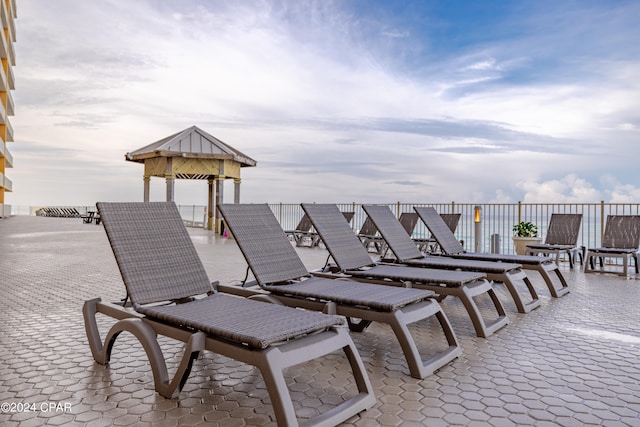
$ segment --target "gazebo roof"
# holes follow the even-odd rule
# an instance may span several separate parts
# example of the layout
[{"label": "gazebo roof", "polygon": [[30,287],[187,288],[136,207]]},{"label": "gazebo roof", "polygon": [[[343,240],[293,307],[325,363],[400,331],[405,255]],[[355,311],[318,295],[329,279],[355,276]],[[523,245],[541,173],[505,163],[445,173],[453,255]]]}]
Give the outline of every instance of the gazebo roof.
[{"label": "gazebo roof", "polygon": [[240,164],[241,167],[256,166],[256,161],[204,131],[195,126],[189,128],[148,145],[139,149],[126,154],[126,160],[142,163],[147,159],[159,157],[180,157],[210,159],[232,160]]}]

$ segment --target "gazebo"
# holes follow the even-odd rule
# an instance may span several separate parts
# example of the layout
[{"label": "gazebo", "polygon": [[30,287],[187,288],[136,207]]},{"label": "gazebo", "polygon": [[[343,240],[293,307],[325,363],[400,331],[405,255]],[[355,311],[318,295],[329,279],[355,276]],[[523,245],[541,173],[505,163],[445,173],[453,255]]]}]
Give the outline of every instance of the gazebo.
[{"label": "gazebo", "polygon": [[144,201],[149,203],[150,178],[154,176],[166,179],[166,201],[173,201],[175,179],[195,179],[208,181],[208,214],[207,229],[213,229],[215,220],[215,231],[220,232],[220,217],[215,207],[223,201],[223,183],[225,179],[234,179],[234,203],[240,203],[241,168],[256,166],[257,162],[244,154],[197,127],[193,126],[182,131],[155,142],[125,155],[126,160],[144,164]]}]

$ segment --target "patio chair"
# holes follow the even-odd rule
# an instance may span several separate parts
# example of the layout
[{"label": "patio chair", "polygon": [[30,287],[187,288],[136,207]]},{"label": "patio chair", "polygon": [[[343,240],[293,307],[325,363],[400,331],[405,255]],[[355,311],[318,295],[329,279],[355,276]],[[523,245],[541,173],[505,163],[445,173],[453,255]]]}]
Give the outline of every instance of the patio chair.
[{"label": "patio chair", "polygon": [[[218,207],[231,231],[253,274],[255,282],[245,283],[243,287],[226,286],[223,291],[245,296],[268,294],[287,305],[329,312],[346,316],[351,330],[361,332],[373,321],[388,324],[395,333],[407,361],[411,376],[419,379],[428,376],[460,355],[461,350],[452,327],[437,301],[433,299],[433,292],[423,290],[385,287],[343,279],[335,279],[311,276],[285,235],[267,204],[223,204]],[[448,344],[446,349],[423,361],[417,346],[407,326],[435,315],[443,331]],[[352,318],[362,319],[358,324]]]},{"label": "patio chair", "polygon": [[[335,205],[319,204],[301,204],[304,210],[310,218],[336,264],[336,268],[326,272],[341,275],[347,275],[356,279],[384,285],[405,286],[409,283],[411,287],[430,290],[439,295],[456,295],[464,304],[478,337],[487,337],[508,324],[509,320],[502,304],[484,273],[410,267],[390,264],[378,264],[374,262],[351,229],[341,220],[339,210]],[[473,298],[486,293],[490,298],[497,312],[497,318],[489,322],[485,320]]]},{"label": "patio chair", "polygon": [[[420,252],[431,253],[439,253],[439,247],[436,239],[432,236],[424,238],[413,238],[413,240],[417,245]],[[458,226],[461,215],[460,213],[441,213],[440,216],[447,226],[448,226],[452,233],[456,233],[455,232]],[[413,212],[417,222],[419,219],[419,215],[415,212]],[[463,240],[459,242],[463,245]]]},{"label": "patio chair", "polygon": [[384,250],[384,241],[379,234],[377,229],[372,221],[367,217],[364,222],[357,235],[360,240],[366,249],[369,251],[373,249],[375,253],[381,254]]},{"label": "patio chair", "polygon": [[[318,234],[313,230],[313,226],[306,214],[305,213],[294,231],[285,231],[287,236],[293,236],[295,242],[297,247],[301,247],[305,246],[312,247],[316,247],[319,242]],[[351,222],[354,216],[354,212],[343,212],[343,215],[348,224]],[[305,241],[310,243],[305,245]]]},{"label": "patio chair", "polygon": [[580,263],[583,264],[584,253],[583,252],[584,248],[577,245],[578,236],[582,220],[582,214],[565,214],[553,213],[551,216],[544,244],[531,244],[527,245],[525,254],[529,255],[550,254],[555,255],[555,262],[559,266],[560,255],[566,253],[568,257],[570,268],[573,268],[576,258],[580,257]]},{"label": "patio chair", "polygon": [[[299,425],[284,375],[285,368],[318,358],[338,350],[344,351],[354,375],[357,388],[355,395],[321,414],[304,422],[313,425],[335,425],[374,405],[375,397],[363,363],[340,317],[310,312],[229,295],[217,292],[209,279],[174,202],[155,203],[98,203],[98,207],[133,309],[95,299],[85,302],[83,311],[87,336],[94,359],[101,364],[108,364],[115,340],[121,332],[130,332],[140,341],[150,361],[157,393],[167,398],[176,397],[187,380],[192,366],[200,351],[207,350],[255,366],[262,374],[279,426]],[[185,343],[183,354],[173,378],[169,378],[165,360],[157,339],[158,334]],[[97,326],[96,313],[101,313],[115,320],[103,343]]]},{"label": "patio chair", "polygon": [[[442,269],[472,271],[485,273],[488,280],[503,283],[513,299],[519,313],[527,313],[536,308],[540,307],[541,303],[531,282],[522,269],[520,264],[477,260],[455,259],[441,256],[423,255],[417,248],[413,241],[403,232],[403,228],[399,221],[387,206],[363,206],[364,210],[374,223],[380,232],[395,257],[395,261],[406,265]],[[525,303],[515,284],[520,283],[526,287],[529,293],[530,301]]]},{"label": "patio chair", "polygon": [[311,241],[310,245],[313,246],[314,240],[317,235],[315,232],[312,232],[313,225],[305,213],[297,225],[294,230],[289,230],[285,232],[287,236],[292,236],[295,242],[297,247],[303,246],[304,241],[308,239]]},{"label": "patio chair", "polygon": [[415,212],[403,212],[398,219],[401,225],[408,235],[412,237],[415,227],[419,219]]},{"label": "patio chair", "polygon": [[[413,207],[437,241],[443,254],[453,258],[494,261],[516,263],[521,264],[523,269],[536,271],[541,275],[547,286],[552,297],[558,298],[569,293],[569,288],[567,282],[558,267],[551,259],[538,256],[503,254],[466,252],[463,247],[433,207]],[[549,273],[554,272],[557,278],[561,286],[557,288]]]},{"label": "patio chair", "polygon": [[[586,258],[584,269],[585,273],[600,271],[605,273],[604,260],[607,258],[622,258],[623,262],[623,270],[620,274],[624,276],[628,276],[630,258],[634,261],[635,269],[635,273],[638,274],[638,254],[640,243],[640,216],[630,215],[608,215],[603,236],[601,247],[587,249]],[[596,271],[594,258],[599,258],[600,269]]]}]

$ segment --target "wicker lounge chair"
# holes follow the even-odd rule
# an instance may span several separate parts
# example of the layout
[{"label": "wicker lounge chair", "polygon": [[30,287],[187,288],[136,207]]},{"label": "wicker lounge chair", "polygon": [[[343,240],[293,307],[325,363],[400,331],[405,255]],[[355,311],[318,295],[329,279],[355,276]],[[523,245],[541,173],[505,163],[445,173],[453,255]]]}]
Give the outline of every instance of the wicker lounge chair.
[{"label": "wicker lounge chair", "polygon": [[555,261],[559,266],[560,255],[567,252],[570,268],[574,267],[576,257],[579,256],[581,264],[583,264],[584,248],[577,245],[578,236],[582,220],[582,214],[563,214],[552,213],[544,244],[533,244],[527,245],[526,251],[526,255],[552,254],[555,255]]},{"label": "wicker lounge chair", "polygon": [[357,235],[360,240],[366,249],[370,252],[372,248],[374,252],[380,254],[385,251],[385,246],[384,241],[380,235],[374,223],[367,217],[364,222]]},{"label": "wicker lounge chair", "polygon": [[[519,313],[527,313],[536,308],[540,307],[540,301],[530,280],[522,270],[520,264],[477,260],[468,260],[437,256],[423,255],[409,237],[403,232],[403,228],[389,208],[385,206],[362,206],[365,211],[377,227],[395,257],[395,261],[408,265],[440,269],[446,269],[470,271],[485,273],[489,281],[503,282],[513,299]],[[518,282],[526,286],[529,293],[530,301],[525,303],[516,286]]]},{"label": "wicker lounge chair", "polygon": [[404,212],[400,214],[399,221],[401,225],[406,232],[410,237],[412,236],[416,225],[419,219],[415,212]]},{"label": "wicker lounge chair", "polygon": [[303,246],[303,243],[308,240],[312,243],[308,244],[313,247],[315,242],[317,235],[318,234],[312,231],[313,226],[310,220],[305,213],[297,225],[294,230],[289,230],[285,232],[287,236],[292,236],[295,242],[297,247]]},{"label": "wicker lounge chair", "polygon": [[[413,238],[412,233],[410,235],[420,251],[427,253],[436,253],[440,252],[437,240],[432,236],[424,238]],[[461,215],[460,213],[441,213],[440,216],[447,226],[454,234],[458,226]],[[418,213],[414,212],[416,223],[419,219]],[[401,221],[403,215],[409,215],[409,213],[403,213],[400,219]]]},{"label": "wicker lounge chair", "polygon": [[[303,208],[310,218],[338,267],[332,273],[349,276],[361,280],[386,285],[405,286],[408,281],[412,287],[431,290],[440,295],[454,295],[461,299],[467,311],[478,336],[487,337],[508,324],[509,320],[502,304],[484,273],[441,270],[394,265],[375,264],[351,229],[341,221],[339,211],[335,205],[317,204],[302,204]],[[485,321],[473,297],[487,293],[490,298],[498,314],[497,318],[490,322]]]},{"label": "wicker lounge chair", "polygon": [[[131,332],[141,343],[149,359],[153,373],[156,391],[168,399],[178,394],[188,378],[192,364],[201,350],[208,350],[257,367],[262,374],[279,426],[299,425],[283,372],[287,368],[339,350],[343,350],[353,371],[358,391],[355,395],[320,415],[304,422],[313,425],[335,425],[374,405],[375,399],[371,385],[359,355],[340,317],[310,312],[248,299],[217,292],[209,280],[175,204],[171,202],[156,203],[98,203],[98,207],[130,300],[134,310],[95,299],[85,302],[83,311],[87,336],[94,359],[101,364],[108,364],[115,339],[122,332]],[[156,336],[162,335],[185,343],[184,352],[173,379],[169,378],[165,361]],[[107,334],[103,345],[95,319],[98,312],[116,320]]]},{"label": "wicker lounge chair", "polygon": [[[638,255],[640,243],[640,216],[630,215],[608,215],[601,246],[597,248],[588,248],[586,256],[586,260],[584,268],[585,273],[599,271],[606,272],[604,258],[622,258],[623,262],[623,270],[620,274],[624,276],[628,276],[629,270],[629,260],[633,259],[635,266],[635,273],[638,274]],[[600,269],[595,269],[595,258],[599,258]]]},{"label": "wicker lounge chair", "polygon": [[[304,214],[297,226],[295,230],[285,231],[286,236],[292,236],[295,242],[297,247],[307,246],[310,247],[316,247],[319,242],[318,234],[313,230],[313,226],[307,215]],[[348,223],[350,223],[354,216],[354,212],[343,212],[343,216]]]},{"label": "wicker lounge chair", "polygon": [[[413,236],[414,230],[417,223],[419,219],[415,212],[404,212],[400,214],[399,221],[401,225],[408,235],[421,251],[426,250],[429,246],[429,245],[435,242],[433,239],[428,238],[417,238]],[[384,249],[388,249],[386,245]]]},{"label": "wicker lounge chair", "polygon": [[[558,267],[551,259],[542,257],[522,255],[500,254],[480,253],[466,252],[462,246],[457,240],[449,228],[442,220],[440,216],[433,207],[414,207],[414,209],[429,229],[438,242],[442,253],[450,257],[467,259],[495,261],[514,263],[521,264],[523,269],[537,271],[543,278],[547,286],[552,297],[561,297],[569,292],[569,287],[564,277]],[[560,287],[557,288],[549,273],[554,272],[560,283]]]},{"label": "wicker lounge chair", "polygon": [[[461,349],[449,321],[431,292],[423,290],[385,287],[348,280],[336,280],[329,278],[311,276],[287,239],[268,205],[254,204],[221,204],[219,208],[250,268],[255,279],[258,290],[235,286],[225,286],[224,291],[246,296],[268,294],[287,305],[328,312],[347,316],[351,330],[361,332],[373,321],[389,324],[394,332],[404,353],[412,377],[424,378],[462,354]],[[449,347],[423,361],[416,344],[408,329],[408,325],[431,317],[436,315]],[[361,319],[359,323],[352,322],[351,318]],[[347,228],[347,223],[340,219]]]}]

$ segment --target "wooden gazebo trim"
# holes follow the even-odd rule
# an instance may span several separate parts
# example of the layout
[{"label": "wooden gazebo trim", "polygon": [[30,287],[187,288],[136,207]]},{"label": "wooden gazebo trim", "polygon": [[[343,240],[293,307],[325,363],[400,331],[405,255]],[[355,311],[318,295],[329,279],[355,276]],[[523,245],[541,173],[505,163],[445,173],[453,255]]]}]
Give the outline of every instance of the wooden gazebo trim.
[{"label": "wooden gazebo trim", "polygon": [[[223,183],[225,179],[234,179],[234,203],[239,203],[240,199],[241,168],[256,166],[257,162],[244,154],[199,128],[194,126],[148,145],[125,155],[125,160],[144,164],[144,201],[149,202],[150,186],[150,177],[154,176],[165,178],[167,188],[166,197],[167,201],[174,201],[174,179],[195,179],[208,181],[208,214],[207,229],[213,229],[214,225],[217,232],[221,232],[221,220],[215,207],[223,201]],[[188,146],[189,150],[179,150]]]}]

